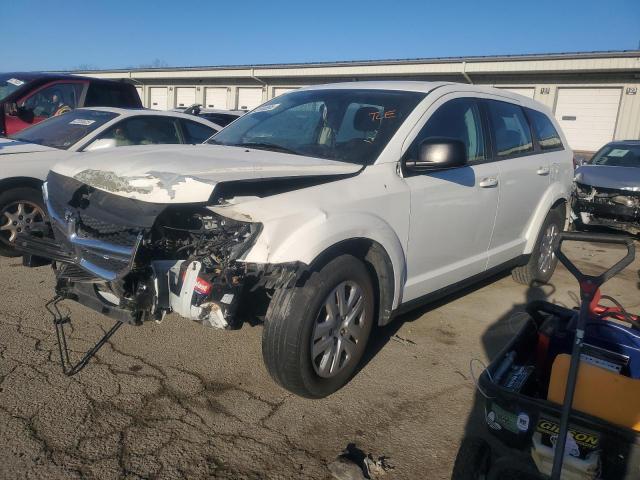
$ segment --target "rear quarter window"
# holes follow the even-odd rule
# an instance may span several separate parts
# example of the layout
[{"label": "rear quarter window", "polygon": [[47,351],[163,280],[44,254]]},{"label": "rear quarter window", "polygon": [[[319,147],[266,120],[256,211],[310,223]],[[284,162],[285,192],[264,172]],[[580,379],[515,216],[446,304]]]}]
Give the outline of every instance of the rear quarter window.
[{"label": "rear quarter window", "polygon": [[538,143],[541,150],[549,150],[564,149],[563,145],[559,135],[552,122],[544,113],[531,109],[527,109],[527,113],[537,137]]},{"label": "rear quarter window", "polygon": [[210,127],[197,122],[194,122],[186,120],[180,120],[183,127],[183,131],[186,143],[193,144],[198,144],[202,143],[218,131]]},{"label": "rear quarter window", "polygon": [[114,84],[102,83],[90,83],[85,102],[85,106],[89,107],[94,106],[103,106],[125,108],[142,108],[140,98],[133,85],[113,83]]}]

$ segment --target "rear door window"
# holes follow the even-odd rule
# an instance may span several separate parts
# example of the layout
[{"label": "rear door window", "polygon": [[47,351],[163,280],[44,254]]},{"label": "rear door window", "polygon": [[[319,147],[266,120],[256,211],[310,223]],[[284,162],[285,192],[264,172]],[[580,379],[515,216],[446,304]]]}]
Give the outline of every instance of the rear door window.
[{"label": "rear door window", "polygon": [[520,155],[533,152],[533,146],[530,128],[523,110],[520,106],[505,102],[491,100],[487,101],[490,124],[493,130],[495,142],[495,153],[498,158],[502,158]]},{"label": "rear door window", "polygon": [[134,87],[128,84],[90,83],[85,102],[85,106],[103,106],[123,108],[141,108],[140,98]]},{"label": "rear door window", "polygon": [[563,145],[559,135],[552,122],[544,113],[531,109],[527,109],[527,113],[537,137],[538,143],[541,150],[550,150],[563,149]]},{"label": "rear door window", "polygon": [[107,139],[114,140],[114,146],[146,145],[155,144],[177,144],[181,143],[178,131],[177,119],[165,117],[147,116],[141,116],[123,120],[107,130],[95,139],[98,140]]},{"label": "rear door window", "polygon": [[217,133],[216,129],[200,123],[186,120],[180,120],[183,127],[183,131],[185,139],[185,143],[193,144],[197,144],[202,143],[214,134]]}]

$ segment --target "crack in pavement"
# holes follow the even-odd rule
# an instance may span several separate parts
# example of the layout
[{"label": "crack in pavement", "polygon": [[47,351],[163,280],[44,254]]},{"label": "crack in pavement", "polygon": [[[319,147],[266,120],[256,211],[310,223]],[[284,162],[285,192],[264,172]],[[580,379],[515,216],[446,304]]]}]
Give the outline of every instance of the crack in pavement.
[{"label": "crack in pavement", "polygon": [[[18,469],[21,457],[30,457],[30,473],[41,478],[126,478],[231,478],[235,479],[290,478],[326,478],[326,461],[314,453],[298,446],[268,422],[286,402],[288,397],[276,402],[267,400],[241,386],[218,382],[184,368],[156,364],[140,356],[125,352],[110,340],[90,364],[90,372],[69,378],[60,373],[51,332],[25,325],[20,314],[2,312],[0,316],[0,359],[13,364],[5,371],[0,371],[0,423],[12,422],[14,437],[8,453],[16,458],[0,463],[0,477],[17,478],[26,473]],[[47,388],[46,402],[36,391]],[[78,334],[71,341],[83,343],[87,340]],[[242,413],[237,413],[234,407],[242,403]],[[8,441],[0,433],[0,446]],[[21,436],[29,444],[22,450]],[[12,348],[12,340],[23,348]]]}]

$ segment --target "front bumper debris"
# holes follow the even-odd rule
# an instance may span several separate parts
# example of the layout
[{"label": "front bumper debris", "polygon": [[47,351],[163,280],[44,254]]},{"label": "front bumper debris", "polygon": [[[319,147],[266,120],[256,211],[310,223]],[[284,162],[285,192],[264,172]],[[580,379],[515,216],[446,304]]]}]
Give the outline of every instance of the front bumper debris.
[{"label": "front bumper debris", "polygon": [[606,227],[628,232],[634,235],[640,233],[640,194],[636,192],[600,188],[577,184],[572,201],[572,210],[574,217],[579,219],[581,223],[587,226],[595,226]]}]

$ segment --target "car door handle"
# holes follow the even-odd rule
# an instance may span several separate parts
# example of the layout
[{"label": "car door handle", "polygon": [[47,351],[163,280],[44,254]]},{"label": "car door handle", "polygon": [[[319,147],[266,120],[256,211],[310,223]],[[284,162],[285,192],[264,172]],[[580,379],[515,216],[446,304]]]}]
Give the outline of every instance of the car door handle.
[{"label": "car door handle", "polygon": [[484,177],[486,178],[482,178],[478,185],[483,188],[489,188],[497,186],[498,182],[498,181],[497,177]]},{"label": "car door handle", "polygon": [[539,175],[548,175],[550,172],[550,168],[547,166],[542,166],[538,168],[539,169],[535,172]]}]

